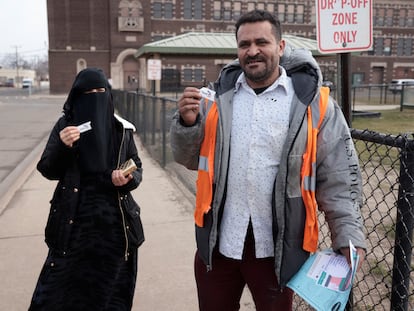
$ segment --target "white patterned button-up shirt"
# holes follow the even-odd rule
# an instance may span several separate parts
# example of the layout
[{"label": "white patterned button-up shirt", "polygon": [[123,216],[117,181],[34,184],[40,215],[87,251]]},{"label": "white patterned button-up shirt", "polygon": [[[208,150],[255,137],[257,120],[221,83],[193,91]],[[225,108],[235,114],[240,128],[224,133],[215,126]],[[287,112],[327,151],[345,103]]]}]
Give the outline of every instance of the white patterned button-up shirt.
[{"label": "white patterned button-up shirt", "polygon": [[288,130],[290,109],[291,103],[294,93],[292,82],[283,68],[279,66],[281,75],[275,82],[263,92],[258,95],[249,87],[243,73],[239,78],[236,84],[235,93],[233,101],[233,117],[231,134],[229,172],[226,198],[220,230],[220,240],[219,251],[226,257],[237,259],[241,259],[247,230],[250,218],[252,223],[255,240],[256,258],[274,257],[274,248],[272,230],[272,195],[274,184],[280,161],[282,150]]}]

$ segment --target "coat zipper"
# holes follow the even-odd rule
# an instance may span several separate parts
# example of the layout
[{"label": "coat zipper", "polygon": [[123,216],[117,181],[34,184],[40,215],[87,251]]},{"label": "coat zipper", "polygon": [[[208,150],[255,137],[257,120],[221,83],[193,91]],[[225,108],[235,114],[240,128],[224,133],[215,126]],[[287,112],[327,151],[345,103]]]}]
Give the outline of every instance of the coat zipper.
[{"label": "coat zipper", "polygon": [[[129,243],[127,233],[125,217],[124,210],[123,212],[121,201],[124,198],[121,198],[119,191],[117,191],[118,199],[118,205],[120,210],[122,221],[123,230],[125,239],[125,251],[124,255],[125,261],[129,261],[128,260],[129,252],[128,254]],[[122,149],[124,141],[125,134],[125,130],[123,127],[122,138],[119,151],[117,165],[117,169],[120,165],[120,164]]]}]

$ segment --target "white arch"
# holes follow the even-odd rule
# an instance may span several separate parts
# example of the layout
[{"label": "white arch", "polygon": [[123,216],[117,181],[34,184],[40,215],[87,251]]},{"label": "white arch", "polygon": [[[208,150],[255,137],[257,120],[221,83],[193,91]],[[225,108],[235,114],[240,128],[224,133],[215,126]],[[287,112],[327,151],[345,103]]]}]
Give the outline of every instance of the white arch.
[{"label": "white arch", "polygon": [[123,63],[126,57],[130,56],[134,56],[137,51],[136,49],[129,48],[120,52],[116,59],[115,63],[111,63],[111,76],[113,88],[116,89],[122,88],[124,86]]}]

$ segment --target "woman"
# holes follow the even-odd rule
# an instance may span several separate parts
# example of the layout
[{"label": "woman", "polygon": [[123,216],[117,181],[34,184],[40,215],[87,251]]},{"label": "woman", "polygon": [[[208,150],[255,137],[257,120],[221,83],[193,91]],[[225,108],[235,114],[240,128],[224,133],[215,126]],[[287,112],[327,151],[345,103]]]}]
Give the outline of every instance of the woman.
[{"label": "woman", "polygon": [[[101,69],[89,68],[80,72],[76,77],[63,109],[65,114],[56,122],[37,167],[44,177],[58,181],[51,203],[51,208],[45,231],[45,240],[49,248],[49,252],[37,283],[29,310],[131,310],[137,271],[137,249],[144,240],[138,206],[129,192],[138,187],[142,179],[142,167],[133,138],[134,125],[114,115],[110,84]],[[125,176],[119,166],[130,158],[135,162],[137,169]]]}]

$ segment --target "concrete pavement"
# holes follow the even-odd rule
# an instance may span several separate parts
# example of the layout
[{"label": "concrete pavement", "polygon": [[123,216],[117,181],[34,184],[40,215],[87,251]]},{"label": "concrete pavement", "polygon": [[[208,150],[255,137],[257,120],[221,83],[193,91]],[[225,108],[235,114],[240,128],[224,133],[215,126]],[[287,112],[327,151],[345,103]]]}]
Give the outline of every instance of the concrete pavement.
[{"label": "concrete pavement", "polygon": [[[146,237],[146,241],[139,250],[138,276],[133,311],[156,311],[161,310],[194,311],[198,310],[195,283],[193,275],[193,259],[195,250],[194,229],[192,212],[194,203],[193,193],[170,171],[163,170],[150,156],[136,137],[137,145],[144,169],[144,178],[142,184],[133,194],[142,209],[142,219]],[[31,148],[20,162],[0,184],[4,186],[0,196],[0,277],[2,281],[0,289],[0,310],[17,311],[27,310],[36,281],[47,252],[44,242],[44,231],[49,209],[49,202],[56,183],[46,180],[35,169],[35,165],[46,142],[46,138],[38,135],[29,142],[36,143],[37,147]],[[242,311],[255,309],[247,289],[242,298]],[[41,128],[51,128],[53,116]],[[57,97],[59,111],[64,98]],[[40,145],[37,140],[41,140]]]},{"label": "concrete pavement", "polygon": [[[179,181],[161,167],[151,158],[137,139],[137,147],[143,163],[144,173],[143,181],[139,188],[132,193],[142,208],[142,219],[146,237],[146,241],[139,250],[138,277],[133,310],[148,311],[161,310],[194,311],[198,310],[195,283],[193,275],[193,259],[195,250],[194,229],[192,214],[194,196]],[[49,208],[49,201],[56,183],[45,179],[36,170],[31,169],[29,176],[14,194],[0,218],[0,276],[2,283],[0,294],[0,310],[19,311],[27,310],[36,281],[47,252],[43,234]],[[242,299],[242,310],[254,310],[250,295],[247,290]],[[38,154],[33,160],[38,160]]]}]

